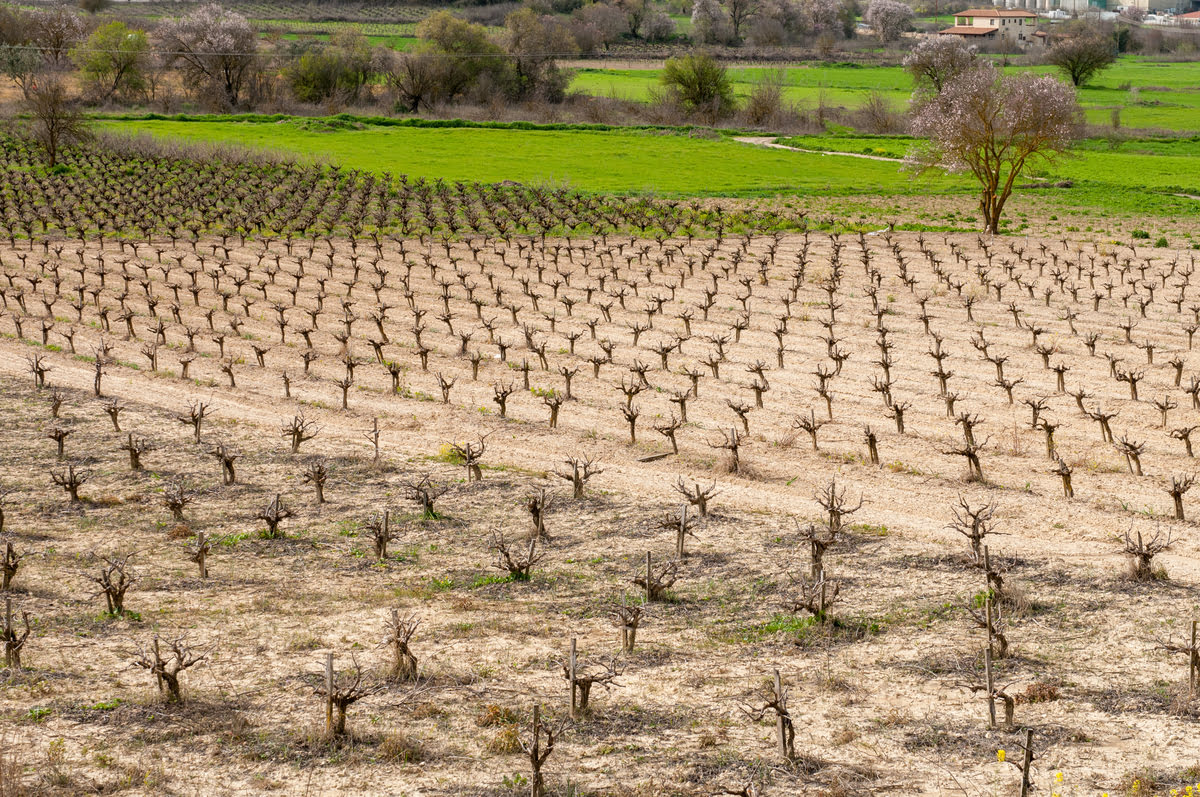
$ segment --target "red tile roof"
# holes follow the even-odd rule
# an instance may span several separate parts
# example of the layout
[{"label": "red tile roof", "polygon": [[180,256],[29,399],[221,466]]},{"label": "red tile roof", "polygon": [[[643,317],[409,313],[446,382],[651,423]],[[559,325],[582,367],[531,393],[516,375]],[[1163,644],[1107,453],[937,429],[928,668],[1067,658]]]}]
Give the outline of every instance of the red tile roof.
[{"label": "red tile roof", "polygon": [[996,32],[999,28],[993,27],[959,26],[955,26],[939,31],[939,34],[960,35],[983,35]]},{"label": "red tile roof", "polygon": [[955,13],[954,17],[962,17],[964,16],[973,17],[1037,18],[1037,14],[1025,10],[994,8],[975,8]]}]

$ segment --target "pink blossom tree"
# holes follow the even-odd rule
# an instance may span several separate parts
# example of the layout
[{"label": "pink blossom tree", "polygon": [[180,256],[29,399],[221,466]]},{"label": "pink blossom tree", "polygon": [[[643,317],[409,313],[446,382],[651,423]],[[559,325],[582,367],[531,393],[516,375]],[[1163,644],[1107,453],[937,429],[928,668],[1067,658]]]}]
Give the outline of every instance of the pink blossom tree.
[{"label": "pink blossom tree", "polygon": [[980,208],[987,233],[998,233],[1003,207],[1011,195],[1016,180],[1027,165],[1040,161],[1049,162],[1081,134],[1082,115],[1074,88],[1050,76],[1038,76],[1028,72],[1005,77],[989,64],[966,71],[949,81],[936,96],[916,94],[912,116],[912,133],[928,140],[911,151],[907,159],[908,166],[920,173],[937,167],[951,173],[968,172],[980,183]]},{"label": "pink blossom tree", "polygon": [[873,29],[880,40],[884,42],[889,42],[898,40],[901,34],[911,26],[913,11],[911,6],[898,0],[871,0],[864,17],[865,22]]},{"label": "pink blossom tree", "polygon": [[962,42],[960,38],[953,36],[936,36],[922,39],[906,56],[903,61],[904,68],[913,76],[918,90],[931,90],[938,94],[949,80],[974,66],[976,62],[976,50]]},{"label": "pink blossom tree", "polygon": [[258,38],[245,17],[214,3],[204,5],[183,17],[163,23],[157,32],[162,45],[174,61],[181,63],[185,83],[219,108],[237,106],[241,92],[254,64]]}]

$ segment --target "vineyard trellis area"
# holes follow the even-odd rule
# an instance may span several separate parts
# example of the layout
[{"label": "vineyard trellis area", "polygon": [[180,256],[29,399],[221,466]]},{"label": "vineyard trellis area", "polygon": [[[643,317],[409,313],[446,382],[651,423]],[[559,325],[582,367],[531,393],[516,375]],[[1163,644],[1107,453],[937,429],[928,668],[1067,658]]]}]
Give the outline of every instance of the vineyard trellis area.
[{"label": "vineyard trellis area", "polygon": [[631,231],[664,239],[676,234],[691,236],[725,232],[753,232],[804,226],[802,215],[726,210],[719,205],[694,201],[591,195],[564,187],[472,184],[386,176],[331,167],[173,156],[139,153],[140,143],[116,141],[118,149],[100,146],[71,149],[57,167],[47,170],[38,148],[20,139],[5,137],[0,148],[5,184],[0,193],[0,230],[12,241],[54,228],[61,234],[79,236],[85,243],[89,235],[164,234],[174,243],[206,233],[244,238],[254,235],[415,235],[440,232],[450,236],[481,234],[575,234]]},{"label": "vineyard trellis area", "polygon": [[701,202],[589,195],[564,189],[434,183],[267,162],[208,161],[90,147],[72,151],[51,171],[20,141],[6,140],[0,202],[0,548],[5,551],[7,686],[0,703],[24,733],[9,749],[58,789],[99,787],[136,771],[138,782],[178,790],[218,774],[227,782],[386,792],[557,793],[795,793],[798,789],[951,791],[964,781],[1015,794],[1021,781],[1077,793],[1187,787],[1195,749],[1182,741],[1148,754],[1148,739],[1191,739],[1200,710],[1193,622],[1197,617],[1193,436],[1200,428],[1200,370],[1192,346],[1200,311],[1192,253],[1098,242],[901,233],[845,234],[804,230],[803,218]]}]

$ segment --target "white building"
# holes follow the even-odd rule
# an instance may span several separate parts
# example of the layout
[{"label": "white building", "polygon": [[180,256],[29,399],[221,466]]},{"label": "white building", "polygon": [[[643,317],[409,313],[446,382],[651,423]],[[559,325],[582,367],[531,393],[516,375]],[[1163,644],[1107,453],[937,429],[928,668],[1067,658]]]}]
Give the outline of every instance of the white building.
[{"label": "white building", "polygon": [[[940,31],[940,35],[955,35],[974,42],[985,41],[1007,40],[1011,44],[1025,46],[1039,41],[1035,34],[1038,15],[1031,11],[997,7],[995,8],[975,8],[956,13],[954,26]],[[1040,4],[1050,2],[1050,0],[1027,0],[1027,2]]]}]

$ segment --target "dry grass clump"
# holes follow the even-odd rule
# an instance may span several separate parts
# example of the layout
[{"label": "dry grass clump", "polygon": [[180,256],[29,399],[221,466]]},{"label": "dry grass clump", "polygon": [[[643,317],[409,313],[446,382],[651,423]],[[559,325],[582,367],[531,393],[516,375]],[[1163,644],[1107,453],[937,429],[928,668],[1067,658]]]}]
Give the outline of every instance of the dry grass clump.
[{"label": "dry grass clump", "polygon": [[424,760],[426,756],[422,745],[409,735],[399,732],[393,732],[384,737],[378,746],[378,754],[383,760],[400,763],[412,763]]}]

